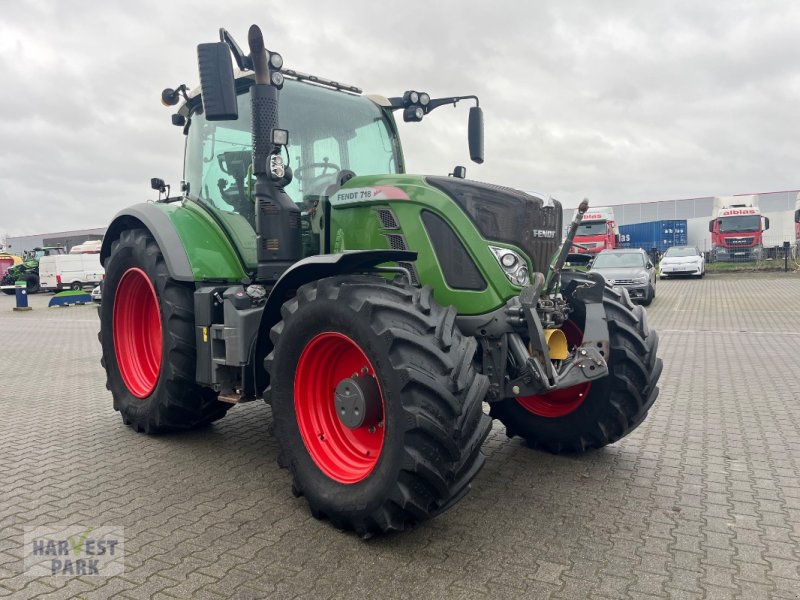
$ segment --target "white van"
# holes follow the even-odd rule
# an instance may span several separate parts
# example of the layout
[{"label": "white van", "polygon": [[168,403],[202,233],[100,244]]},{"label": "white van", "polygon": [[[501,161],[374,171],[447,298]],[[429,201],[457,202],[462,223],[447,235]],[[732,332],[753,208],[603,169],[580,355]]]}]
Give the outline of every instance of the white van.
[{"label": "white van", "polygon": [[60,291],[64,289],[79,290],[86,286],[95,286],[103,279],[104,270],[100,262],[100,255],[96,253],[90,254],[68,254],[42,257],[39,264],[40,285],[42,290]]}]

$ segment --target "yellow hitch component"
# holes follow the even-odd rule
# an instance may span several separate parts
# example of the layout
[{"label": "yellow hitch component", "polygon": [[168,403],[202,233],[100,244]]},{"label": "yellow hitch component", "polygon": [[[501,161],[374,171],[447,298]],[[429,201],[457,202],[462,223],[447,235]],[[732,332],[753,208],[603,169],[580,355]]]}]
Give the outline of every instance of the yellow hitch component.
[{"label": "yellow hitch component", "polygon": [[568,343],[565,335],[561,329],[544,329],[544,336],[549,348],[550,358],[554,360],[563,360],[569,357]]}]

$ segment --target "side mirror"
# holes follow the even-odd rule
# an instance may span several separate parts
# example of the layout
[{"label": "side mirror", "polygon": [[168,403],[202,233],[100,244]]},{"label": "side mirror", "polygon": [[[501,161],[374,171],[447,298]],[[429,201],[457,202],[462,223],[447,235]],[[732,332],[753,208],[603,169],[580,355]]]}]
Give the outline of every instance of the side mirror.
[{"label": "side mirror", "polygon": [[470,157],[472,161],[481,164],[484,162],[484,146],[483,117],[482,108],[475,106],[470,108],[468,124],[468,137]]},{"label": "side mirror", "polygon": [[710,222],[709,220],[708,231],[711,233],[713,233],[714,224],[714,220],[711,220]]},{"label": "side mirror", "polygon": [[461,179],[465,179],[466,175],[466,168],[463,166],[455,166],[452,173],[450,173],[450,176]]},{"label": "side mirror", "polygon": [[764,217],[764,229],[765,231],[769,229],[770,227],[770,221],[768,217]]},{"label": "side mirror", "polygon": [[647,270],[652,270],[654,267],[653,263],[648,261],[647,266],[646,264]]},{"label": "side mirror", "polygon": [[200,78],[203,107],[206,119],[212,121],[234,120],[238,119],[238,108],[236,100],[235,82],[229,48],[227,44],[223,42],[199,44],[197,48],[198,56],[198,66]]}]

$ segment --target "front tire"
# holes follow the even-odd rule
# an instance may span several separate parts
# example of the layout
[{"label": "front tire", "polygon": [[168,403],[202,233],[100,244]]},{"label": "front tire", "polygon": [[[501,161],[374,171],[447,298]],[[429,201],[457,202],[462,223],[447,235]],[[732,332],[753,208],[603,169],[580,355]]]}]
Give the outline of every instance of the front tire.
[{"label": "front tire", "polygon": [[649,306],[652,302],[656,295],[655,286],[648,287],[648,292],[646,293],[644,298],[643,298],[641,303],[645,306]]},{"label": "front tire", "polygon": [[[327,278],[304,285],[282,308],[283,320],[270,331],[274,349],[265,362],[272,383],[265,396],[272,405],[275,434],[280,446],[279,464],[290,471],[295,495],[304,495],[315,518],[328,517],[339,528],[352,529],[362,536],[404,528],[449,508],[465,494],[485,459],[480,449],[492,423],[481,407],[489,380],[472,368],[477,341],[463,336],[455,325],[456,309],[439,307],[432,299],[431,288],[400,287],[373,276],[350,275]],[[343,382],[367,380],[372,389],[372,419],[346,425],[334,405],[334,392]]]},{"label": "front tire", "polygon": [[[505,424],[508,437],[520,436],[532,447],[555,453],[581,452],[610,444],[629,434],[643,421],[658,395],[657,382],[662,370],[662,361],[656,355],[658,343],[658,334],[647,326],[645,309],[631,303],[626,293],[605,287],[603,301],[609,330],[610,356],[608,361],[609,375],[586,386],[575,386],[577,392],[584,395],[579,398],[560,397],[558,392],[522,399],[510,398],[491,405],[491,415]],[[576,327],[583,331],[586,315],[585,306],[578,302],[571,302]]]},{"label": "front tire", "polygon": [[193,288],[170,278],[162,252],[149,232],[143,229],[125,230],[112,244],[110,255],[105,264],[106,277],[103,288],[104,300],[99,307],[101,328],[98,335],[103,349],[102,363],[107,375],[107,388],[112,392],[115,410],[119,411],[124,422],[138,431],[152,433],[197,427],[217,420],[226,414],[230,404],[218,401],[215,391],[195,384],[196,356],[194,329]]}]

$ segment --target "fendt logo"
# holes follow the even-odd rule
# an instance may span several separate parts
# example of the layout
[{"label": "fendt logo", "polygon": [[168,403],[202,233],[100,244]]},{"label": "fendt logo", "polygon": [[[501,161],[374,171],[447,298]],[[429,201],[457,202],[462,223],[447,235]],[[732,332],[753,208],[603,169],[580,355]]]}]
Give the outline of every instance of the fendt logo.
[{"label": "fendt logo", "polygon": [[551,239],[555,237],[555,230],[536,229],[532,229],[532,233],[534,237],[545,238]]}]

